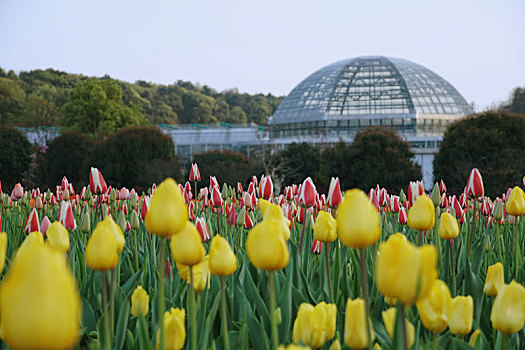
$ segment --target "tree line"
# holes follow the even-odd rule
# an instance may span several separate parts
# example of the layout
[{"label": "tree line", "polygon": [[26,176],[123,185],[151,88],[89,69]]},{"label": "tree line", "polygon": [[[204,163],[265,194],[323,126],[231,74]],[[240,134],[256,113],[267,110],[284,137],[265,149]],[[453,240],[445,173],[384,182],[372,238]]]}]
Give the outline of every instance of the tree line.
[{"label": "tree line", "polygon": [[52,69],[16,73],[11,70],[7,72],[0,67],[0,124],[10,124],[18,126],[37,128],[44,126],[58,126],[65,131],[75,130],[100,139],[126,126],[154,124],[225,123],[248,123],[253,122],[260,125],[266,125],[268,117],[272,115],[283,98],[271,95],[240,93],[236,88],[219,92],[210,87],[180,80],[169,85],[156,84],[140,80],[134,83],[130,83],[114,79],[108,76],[97,78],[63,72]]}]

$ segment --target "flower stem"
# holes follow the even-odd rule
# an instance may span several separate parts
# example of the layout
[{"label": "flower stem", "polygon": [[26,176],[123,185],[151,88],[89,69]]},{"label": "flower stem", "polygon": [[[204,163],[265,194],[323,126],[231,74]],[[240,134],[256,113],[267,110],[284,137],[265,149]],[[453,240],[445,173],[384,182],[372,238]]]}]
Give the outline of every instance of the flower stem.
[{"label": "flower stem", "polygon": [[165,258],[165,250],[166,238],[160,236],[160,247],[158,269],[158,279],[159,297],[158,308],[159,306],[158,317],[158,321],[160,329],[160,344],[159,349],[162,350],[164,349],[164,326],[163,317],[165,309],[165,293],[164,280]]},{"label": "flower stem", "polygon": [[[301,254],[302,250],[303,243],[305,230],[306,225],[307,223],[306,214],[305,212],[305,216],[302,229],[300,240],[299,249],[299,255]],[[306,213],[306,210],[305,211]]]},{"label": "flower stem", "polygon": [[470,259],[472,248],[473,236],[475,231],[476,215],[478,206],[478,202],[476,198],[474,198],[473,201],[474,201],[474,205],[472,221],[471,230],[468,245],[468,258]]},{"label": "flower stem", "polygon": [[509,335],[505,334],[504,333],[502,348],[504,350],[508,350],[509,348]]},{"label": "flower stem", "polygon": [[229,350],[230,348],[229,343],[228,330],[227,317],[226,310],[225,289],[225,277],[221,276],[221,309],[222,326],[223,338],[224,349]]},{"label": "flower stem", "polygon": [[405,318],[405,307],[403,304],[399,304],[400,316],[401,327],[403,335],[402,337],[403,341],[403,349],[408,350],[407,334]]},{"label": "flower stem", "polygon": [[195,292],[193,286],[193,273],[192,266],[189,266],[190,272],[190,301],[189,299],[190,305],[190,315],[191,337],[191,349],[194,350],[197,348],[196,318],[195,301]]},{"label": "flower stem", "polygon": [[331,280],[330,267],[330,263],[329,259],[330,253],[330,246],[331,248],[330,242],[326,242],[325,245],[325,258],[326,272],[326,276],[328,281],[329,295],[330,299],[330,303],[334,303],[332,284]]},{"label": "flower stem", "polygon": [[456,295],[456,278],[454,261],[453,248],[452,244],[452,240],[449,240],[450,255],[451,271],[453,285],[452,292],[452,296],[455,297]]},{"label": "flower stem", "polygon": [[503,260],[502,248],[500,238],[500,227],[499,222],[496,222],[496,236],[498,250],[499,260],[501,263]]},{"label": "flower stem", "polygon": [[274,272],[269,270],[269,279],[270,301],[270,313],[271,329],[272,345],[272,349],[277,349],[279,345],[276,320],[275,319],[275,314],[276,304],[275,297],[274,276]]},{"label": "flower stem", "polygon": [[134,233],[134,241],[135,255],[135,259],[136,271],[140,270],[139,269],[138,251],[137,236],[137,229],[133,229]]},{"label": "flower stem", "polygon": [[105,344],[104,344],[106,349],[110,349],[112,348],[111,343],[111,334],[109,320],[110,314],[109,316],[108,307],[108,293],[107,280],[106,271],[102,271],[102,293],[103,303],[104,317],[105,339]]},{"label": "flower stem", "polygon": [[514,244],[515,250],[514,248],[515,254],[515,280],[518,281],[519,267],[520,269],[519,262],[519,250],[520,252],[519,242],[518,227],[519,223],[517,221],[519,217],[516,217],[516,221],[514,225]]},{"label": "flower stem", "polygon": [[[365,248],[359,248],[360,256],[361,278],[361,283],[362,287],[363,297],[365,305],[365,322],[369,323],[369,296],[367,279],[366,272],[366,252]],[[368,348],[372,349],[370,328],[368,323],[366,327],[367,332],[368,344]]]}]

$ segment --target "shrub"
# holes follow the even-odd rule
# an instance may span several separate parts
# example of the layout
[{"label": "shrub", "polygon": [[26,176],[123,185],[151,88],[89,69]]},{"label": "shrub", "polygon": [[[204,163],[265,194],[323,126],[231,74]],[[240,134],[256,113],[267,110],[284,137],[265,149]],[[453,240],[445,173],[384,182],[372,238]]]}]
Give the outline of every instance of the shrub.
[{"label": "shrub", "polygon": [[38,157],[38,167],[35,176],[35,182],[44,188],[50,188],[53,190],[56,185],[60,184],[65,175],[77,190],[88,183],[92,155],[95,143],[92,139],[77,132],[70,132],[59,136],[51,141],[45,149]]},{"label": "shrub", "polygon": [[13,187],[16,183],[21,181],[29,169],[30,161],[30,155],[32,152],[32,148],[26,136],[21,132],[10,126],[4,125],[0,125],[0,178],[4,191],[6,192]]},{"label": "shrub", "polygon": [[194,155],[193,162],[198,164],[202,180],[201,186],[207,186],[209,183],[209,176],[216,176],[219,184],[226,183],[231,186],[235,186],[238,181],[245,185],[252,174],[252,164],[246,157],[244,154],[231,151],[214,151],[210,152]]},{"label": "shrub", "polygon": [[168,177],[174,177],[177,181],[181,179],[180,168],[174,154],[174,143],[170,136],[163,133],[159,128],[152,126],[139,126],[125,128],[110,136],[97,145],[93,162],[100,169],[108,183],[114,186],[134,187],[139,190],[143,190],[149,187],[154,182],[159,182]]},{"label": "shrub", "polygon": [[475,167],[479,169],[483,178],[486,196],[497,197],[508,188],[519,184],[521,179],[525,173],[525,114],[514,114],[502,111],[489,111],[466,118],[452,124],[445,134],[438,153],[434,161],[434,176],[436,180],[443,179],[451,193],[461,193],[464,189],[471,169]]}]

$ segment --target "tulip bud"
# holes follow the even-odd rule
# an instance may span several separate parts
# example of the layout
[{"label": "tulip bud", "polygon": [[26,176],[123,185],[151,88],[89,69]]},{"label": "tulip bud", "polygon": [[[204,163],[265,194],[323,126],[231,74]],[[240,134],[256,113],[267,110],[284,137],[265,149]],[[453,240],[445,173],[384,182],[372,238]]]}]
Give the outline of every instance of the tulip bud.
[{"label": "tulip bud", "polygon": [[309,177],[304,180],[304,181],[301,186],[301,188],[298,200],[299,205],[306,207],[311,207],[315,205],[317,191],[312,179]]},{"label": "tulip bud", "polygon": [[67,252],[70,248],[70,244],[69,233],[60,222],[56,221],[51,224],[47,230],[47,239],[46,243],[53,249],[63,254]]},{"label": "tulip bud", "polygon": [[[192,286],[194,290],[200,293],[206,288],[210,289],[210,276],[209,259],[209,255],[206,255],[202,260],[202,261],[192,266],[193,284]],[[189,266],[181,264],[177,262],[176,264],[178,272],[182,279],[189,283],[191,282]]]},{"label": "tulip bud", "polygon": [[178,232],[171,237],[170,246],[173,259],[180,264],[191,266],[197,264],[203,260],[205,253],[201,238],[194,224],[188,221],[187,221],[183,229]]},{"label": "tulip bud", "polygon": [[[7,239],[7,233],[5,232],[0,232],[0,275],[3,271],[5,266],[6,259]],[[0,231],[1,229],[1,217],[0,219]]]},{"label": "tulip bud", "polygon": [[488,267],[487,272],[485,283],[483,290],[486,294],[492,297],[497,296],[499,290],[505,286],[504,277],[504,270],[503,266],[501,262],[497,262],[497,263]]},{"label": "tulip bud", "polygon": [[260,182],[259,193],[259,197],[269,200],[272,197],[273,193],[273,184],[272,180],[270,176],[265,176],[263,175]]},{"label": "tulip bud", "polygon": [[459,227],[456,218],[452,215],[448,213],[444,212],[441,215],[439,222],[439,227],[438,231],[441,238],[445,240],[455,239],[459,233]]},{"label": "tulip bud", "polygon": [[95,270],[110,270],[114,268],[118,261],[118,255],[119,249],[116,236],[112,231],[114,229],[103,221],[98,223],[88,241],[85,253],[86,261],[90,267]]},{"label": "tulip bud", "polygon": [[512,190],[507,200],[506,205],[506,211],[508,215],[518,216],[525,215],[525,193],[519,186],[515,186]]},{"label": "tulip bud", "polygon": [[504,213],[503,212],[503,203],[501,199],[499,198],[497,198],[494,204],[493,209],[493,215],[494,219],[499,220],[503,217]]},{"label": "tulip bud", "polygon": [[246,242],[246,249],[250,260],[253,265],[258,268],[271,271],[275,270],[279,270],[283,268],[288,264],[289,258],[288,243],[287,245],[286,236],[289,235],[289,229],[287,232],[287,224],[282,220],[269,218],[258,223],[249,233]]},{"label": "tulip bud", "polygon": [[328,304],[322,302],[315,306],[315,307],[307,303],[302,303],[299,308],[293,327],[292,337],[294,344],[302,343],[302,344],[316,348],[322,347],[326,342],[333,338],[335,334],[335,330],[337,311],[335,304]]},{"label": "tulip bud", "polygon": [[473,168],[470,173],[469,178],[467,182],[466,191],[467,195],[470,195],[474,197],[480,197],[484,195],[484,190],[483,181],[480,173],[478,169],[477,168]]},{"label": "tulip bud", "polygon": [[35,208],[39,210],[42,210],[43,208],[43,203],[41,197],[37,197],[36,199]]},{"label": "tulip bud", "polygon": [[401,207],[399,212],[398,223],[401,224],[406,224],[407,222],[407,216],[406,209],[403,207]]},{"label": "tulip bud", "polygon": [[429,293],[425,298],[419,301],[416,305],[422,321],[425,328],[435,333],[440,333],[447,328],[448,321],[448,310],[451,299],[451,295],[448,287],[442,280],[436,279]]},{"label": "tulip bud", "polygon": [[139,284],[133,292],[131,296],[131,314],[136,317],[139,317],[141,314],[144,318],[147,314],[149,309],[149,296],[145,290]]},{"label": "tulip bud", "polygon": [[365,248],[375,243],[379,238],[381,232],[380,227],[380,217],[378,212],[374,206],[370,203],[365,193],[358,189],[354,189],[349,191],[345,192],[345,198],[339,207],[337,217],[337,226],[340,238],[343,243],[349,247],[354,248]]},{"label": "tulip bud", "polygon": [[[179,309],[171,308],[171,311],[166,311],[163,317],[164,337],[164,343],[165,349],[182,349],[184,346],[186,337],[185,324],[185,309]],[[156,335],[156,344],[160,344],[160,328]]]},{"label": "tulip bud", "polygon": [[438,183],[435,183],[431,195],[431,199],[434,205],[434,206],[438,206],[440,204],[441,200],[440,192]]},{"label": "tulip bud", "polygon": [[408,213],[408,225],[415,230],[426,231],[430,230],[434,225],[435,218],[434,213],[434,207],[433,203],[429,197],[423,194],[423,195],[418,196],[416,200],[410,209]]},{"label": "tulip bud", "polygon": [[168,178],[160,185],[151,198],[151,201],[145,217],[145,224],[147,228],[151,233],[164,237],[172,235],[184,229],[188,219],[188,211],[181,192],[176,183],[173,179]]},{"label": "tulip bud", "polygon": [[317,240],[314,237],[311,248],[311,252],[316,255],[320,255],[321,254],[322,246],[322,242]]},{"label": "tulip bud", "polygon": [[448,323],[451,333],[458,335],[464,335],[468,334],[471,330],[472,326],[473,314],[473,300],[471,296],[457,296],[451,300],[449,305],[448,318],[449,319]]},{"label": "tulip bud", "polygon": [[237,259],[230,246],[227,240],[219,235],[213,237],[210,245],[209,258],[209,264],[211,273],[217,276],[226,276],[230,275],[236,271],[237,267]]},{"label": "tulip bud", "polygon": [[201,181],[201,177],[198,166],[196,163],[192,163],[191,165],[189,177],[189,181],[196,182]]},{"label": "tulip bud", "polygon": [[63,349],[75,347],[78,343],[81,329],[80,323],[81,299],[75,279],[62,255],[44,245],[43,238],[40,232],[34,232],[29,234],[18,250],[2,283],[0,291],[0,307],[2,311],[2,322],[1,326],[2,338],[10,348],[19,349]]},{"label": "tulip bud", "polygon": [[100,171],[96,168],[91,167],[90,176],[90,189],[92,193],[98,194],[105,193],[107,190],[107,186],[105,181]]},{"label": "tulip bud", "polygon": [[[382,319],[388,334],[393,340],[394,334],[395,326],[397,315],[397,308],[393,307],[387,310],[382,312]],[[411,348],[415,341],[415,329],[412,323],[405,317],[405,322],[406,336],[408,349]]]},{"label": "tulip bud", "polygon": [[513,280],[509,285],[502,286],[498,293],[493,305],[490,317],[493,327],[505,334],[512,334],[520,331],[524,327],[525,321],[525,288],[520,284]]},{"label": "tulip bud", "polygon": [[81,220],[80,228],[83,233],[87,233],[89,232],[91,228],[90,225],[91,225],[90,220],[90,216],[88,211],[87,211],[82,215]]},{"label": "tulip bud", "polygon": [[117,219],[117,223],[119,227],[120,227],[122,231],[125,231],[126,229],[126,218],[123,211],[120,211]]},{"label": "tulip bud", "polygon": [[322,242],[334,242],[337,238],[337,224],[335,220],[330,213],[324,211],[320,211],[318,215],[317,219],[314,225],[314,238]]},{"label": "tulip bud", "polygon": [[39,227],[40,225],[38,215],[38,211],[37,213],[36,209],[32,209],[32,210],[28,216],[25,224],[24,231],[26,235],[30,233],[30,232],[39,231]]},{"label": "tulip bud", "polygon": [[354,300],[348,297],[345,313],[344,336],[345,344],[351,348],[359,349],[363,349],[369,346],[368,333],[365,327],[369,327],[369,330],[372,343],[376,337],[373,329],[371,319],[366,320],[365,305],[363,299],[358,298]]}]

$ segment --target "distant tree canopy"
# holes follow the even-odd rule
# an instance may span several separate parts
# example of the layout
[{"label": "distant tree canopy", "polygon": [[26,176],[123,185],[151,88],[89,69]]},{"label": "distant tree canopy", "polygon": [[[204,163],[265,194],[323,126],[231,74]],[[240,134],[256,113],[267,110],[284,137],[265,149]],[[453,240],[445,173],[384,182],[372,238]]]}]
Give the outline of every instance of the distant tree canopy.
[{"label": "distant tree canopy", "polygon": [[195,155],[193,156],[193,162],[198,164],[200,174],[203,182],[199,184],[200,187],[209,185],[209,176],[216,176],[219,184],[226,183],[231,186],[235,186],[237,182],[241,182],[244,185],[251,177],[253,173],[253,164],[248,160],[244,154],[231,151],[214,151]]},{"label": "distant tree canopy", "polygon": [[64,131],[75,130],[85,134],[91,135],[97,139],[101,139],[106,136],[126,126],[138,125],[148,123],[140,111],[135,105],[127,106],[122,102],[122,89],[117,83],[111,80],[101,80],[89,79],[84,82],[73,90],[67,101],[62,107],[61,125]]},{"label": "distant tree canopy", "polygon": [[391,191],[398,191],[405,186],[412,180],[421,179],[420,167],[413,163],[414,154],[410,149],[410,145],[401,139],[399,135],[390,129],[380,128],[367,128],[357,133],[351,145],[338,144],[334,147],[324,151],[322,156],[323,162],[322,171],[330,180],[330,176],[339,176],[342,189],[359,188],[365,191],[379,184]]},{"label": "distant tree canopy", "polygon": [[30,161],[30,154],[32,153],[32,149],[31,145],[24,134],[10,126],[0,125],[0,180],[2,184],[4,192],[8,192],[17,182],[24,182],[24,177],[29,169]]},{"label": "distant tree canopy", "polygon": [[[219,92],[205,85],[194,84],[180,80],[170,85],[161,85],[143,81],[132,83],[116,80],[109,77],[95,78],[62,72],[51,69],[22,72],[18,75],[12,71],[6,72],[0,68],[0,123],[9,123],[19,126],[38,128],[42,126],[64,126],[65,131],[73,130],[101,137],[127,125],[142,124],[146,121],[153,124],[206,123],[245,123],[254,122],[260,125],[266,125],[268,116],[272,115],[283,98],[271,95],[239,93],[237,88]],[[94,123],[86,123],[86,116],[96,119]]]},{"label": "distant tree canopy", "polygon": [[512,92],[508,102],[502,104],[500,109],[513,113],[525,114],[525,87],[516,87]]},{"label": "distant tree canopy", "polygon": [[292,143],[285,149],[279,152],[280,163],[276,173],[281,178],[284,185],[299,184],[303,182],[307,177],[311,177],[316,184],[319,184],[321,180],[319,173],[321,161],[321,151],[319,147],[316,147],[308,143],[304,142],[302,143]]},{"label": "distant tree canopy", "polygon": [[486,195],[493,197],[499,196],[510,187],[518,185],[525,174],[525,115],[514,114],[503,111],[490,111],[471,116],[456,122],[446,132],[439,151],[434,160],[434,176],[436,180],[443,179],[452,193],[462,193],[465,186],[471,169],[475,167],[479,169],[482,176]]}]

